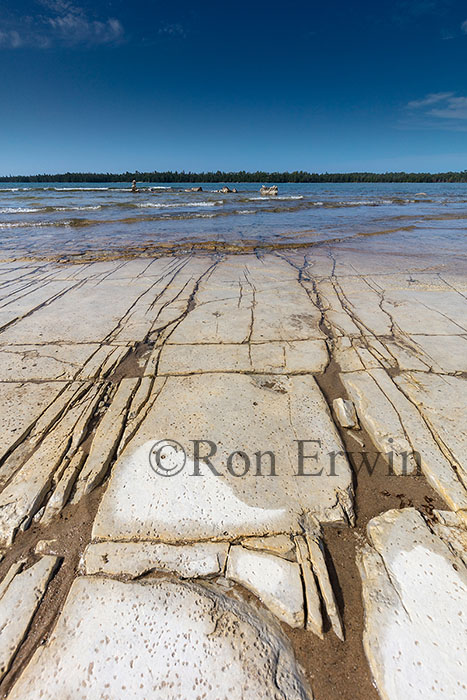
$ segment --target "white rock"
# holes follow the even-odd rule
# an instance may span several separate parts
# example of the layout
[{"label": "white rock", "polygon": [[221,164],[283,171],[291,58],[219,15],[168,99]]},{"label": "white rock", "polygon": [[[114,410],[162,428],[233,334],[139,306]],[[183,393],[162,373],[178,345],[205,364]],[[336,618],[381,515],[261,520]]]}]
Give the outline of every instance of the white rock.
[{"label": "white rock", "polygon": [[90,574],[100,573],[112,576],[125,575],[134,578],[153,570],[174,572],[183,578],[190,578],[208,576],[223,573],[228,547],[227,543],[206,542],[187,545],[168,545],[163,543],[145,542],[105,542],[88,544],[83,556],[83,569],[85,573]]},{"label": "white rock", "polygon": [[83,343],[74,345],[66,344],[39,345],[29,344],[22,344],[18,346],[0,346],[0,376],[2,381],[27,382],[40,381],[73,380],[81,368],[92,355],[98,350],[99,346],[95,344],[87,344]]},{"label": "white rock", "polygon": [[243,585],[254,593],[277,617],[286,622],[292,627],[304,627],[303,591],[300,573],[300,568],[297,564],[266,553],[247,550],[237,544],[230,549],[227,562],[226,578],[231,579]]},{"label": "white rock", "polygon": [[321,612],[321,603],[318,590],[309,557],[309,551],[305,539],[298,535],[295,539],[297,550],[297,557],[301,566],[304,583],[306,603],[306,621],[305,628],[313,632],[322,639],[323,637],[323,624]]},{"label": "white rock", "polygon": [[88,493],[100,483],[115,452],[123,432],[127,410],[138,382],[137,378],[123,378],[120,383],[116,393],[112,400],[110,407],[99,424],[94,437],[88,457],[77,481],[75,500]]},{"label": "white rock", "polygon": [[82,577],[74,582],[58,621],[45,645],[39,648],[10,693],[9,700],[62,700],[83,695],[89,700],[108,698],[115,700],[159,698],[184,699],[198,695],[210,700],[226,697],[254,700],[282,697],[291,700],[311,700],[312,696],[295,661],[289,644],[279,627],[263,621],[247,606],[207,587],[177,582],[158,580],[146,583],[134,582],[128,583],[97,577]]},{"label": "white rock", "polygon": [[59,544],[57,539],[51,539],[47,540],[39,540],[36,545],[35,550],[34,550],[36,554],[41,554],[56,555]]},{"label": "white rock", "polygon": [[358,423],[354,405],[351,401],[341,398],[333,399],[333,410],[341,426],[349,428],[356,427]]},{"label": "white rock", "polygon": [[465,655],[467,595],[467,572],[464,565],[439,538],[431,533],[420,514],[412,508],[399,511],[392,510],[370,521],[368,525],[368,534],[372,546],[365,546],[361,552],[359,567],[362,578],[365,613],[364,647],[379,692],[386,700],[403,700],[420,697],[429,700],[437,700],[441,697],[457,700],[466,697]]},{"label": "white rock", "polygon": [[[372,372],[366,371],[352,372],[342,374],[342,381],[348,394],[355,405],[361,424],[365,427],[379,451],[384,455],[393,453],[397,456],[406,453],[411,456],[413,449],[405,433],[398,413],[381,388],[377,380],[383,381],[387,376],[385,370],[377,370]],[[407,458],[407,473],[411,473],[417,469],[413,459]],[[397,457],[394,461],[394,471],[399,474],[403,467],[402,461]]]},{"label": "white rock", "polygon": [[292,541],[288,535],[274,535],[267,537],[251,537],[246,539],[241,542],[242,546],[248,549],[260,550],[270,552],[286,558],[292,558],[294,547]]},{"label": "white rock", "polygon": [[5,675],[18,648],[26,634],[35,611],[41,600],[58,563],[58,558],[54,556],[44,556],[35,564],[29,568],[9,578],[8,584],[0,596],[0,680]]},{"label": "white rock", "polygon": [[9,382],[0,381],[0,401],[2,408],[0,416],[0,458],[4,457],[7,452],[18,444],[25,436],[33,424],[65,386],[64,382],[31,383]]},{"label": "white rock", "polygon": [[344,642],[344,635],[341,617],[330,578],[322,547],[322,543],[319,537],[314,534],[312,530],[306,530],[305,535],[310,559],[317,578],[326,609],[333,631],[340,640]]},{"label": "white rock", "polygon": [[[38,445],[29,458],[0,494],[0,542],[7,544],[11,543],[19,527],[26,528],[30,523],[32,518],[41,507],[45,496],[51,486],[55,471],[59,467],[73,437],[73,432],[81,416],[87,409],[87,399],[81,396],[81,400],[77,400],[64,414],[53,428]],[[83,386],[81,394],[86,394],[86,386]]]},{"label": "white rock", "polygon": [[[329,479],[330,465],[328,451],[340,452],[343,448],[325,402],[312,375],[289,377],[209,374],[168,378],[147,416],[113,468],[110,482],[99,508],[93,528],[93,539],[119,540],[158,539],[170,543],[214,538],[231,539],[236,537],[263,536],[271,532],[297,532],[299,513],[310,509],[321,521],[340,522],[352,517],[351,474],[345,455],[336,458],[336,475]],[[168,478],[157,473],[151,468],[150,455],[156,441],[165,439],[175,440],[186,449],[187,459],[183,470]],[[211,461],[219,477],[202,460],[199,464],[199,475],[195,475],[194,448],[192,440],[210,439],[218,448]],[[319,454],[317,460],[305,460],[305,472],[323,474],[319,477],[298,476],[298,447],[295,441],[301,437],[322,441],[305,445],[305,455]],[[246,452],[250,461],[250,470],[242,478],[227,470],[229,455],[239,450]],[[255,453],[275,452],[277,476],[271,476],[270,456],[263,457],[258,477]],[[239,460],[233,465],[237,474],[245,471],[245,461]],[[210,447],[202,444],[200,454],[206,454]]]},{"label": "white rock", "polygon": [[190,345],[174,344],[167,344],[162,348],[157,375],[185,375],[206,372],[252,372],[277,374],[318,373],[323,372],[328,362],[328,354],[324,340],[304,340],[285,343],[271,342],[252,344],[194,344]]},{"label": "white rock", "polygon": [[463,483],[467,485],[467,437],[465,429],[467,421],[467,380],[461,377],[441,376],[426,373],[415,372],[402,374],[395,378],[396,383],[417,407],[421,415],[428,424],[436,439],[447,458],[455,464]]}]

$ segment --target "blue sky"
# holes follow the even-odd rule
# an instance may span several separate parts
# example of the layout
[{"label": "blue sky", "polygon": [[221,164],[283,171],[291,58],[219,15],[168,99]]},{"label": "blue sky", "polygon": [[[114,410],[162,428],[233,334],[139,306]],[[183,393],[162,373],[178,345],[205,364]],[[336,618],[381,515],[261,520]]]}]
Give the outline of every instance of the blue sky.
[{"label": "blue sky", "polygon": [[90,2],[86,0],[0,0],[0,174],[77,171],[256,169],[325,171],[400,170],[430,171],[467,169],[467,3],[456,0],[328,1],[251,2],[210,0],[163,2],[158,0]]}]

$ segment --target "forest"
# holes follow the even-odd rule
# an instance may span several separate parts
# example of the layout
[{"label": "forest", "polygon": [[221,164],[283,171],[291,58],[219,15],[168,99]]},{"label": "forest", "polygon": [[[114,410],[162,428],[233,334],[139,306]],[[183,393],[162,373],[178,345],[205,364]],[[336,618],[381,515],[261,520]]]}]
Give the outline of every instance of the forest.
[{"label": "forest", "polygon": [[0,182],[26,183],[30,182],[45,183],[59,182],[68,183],[131,182],[134,178],[137,182],[164,183],[238,183],[246,182],[261,183],[377,183],[385,182],[392,183],[406,183],[410,182],[431,183],[467,182],[467,170],[457,172],[427,173],[388,172],[384,173],[359,172],[347,173],[311,173],[304,171],[282,172],[267,172],[263,171],[249,172],[245,171],[231,172],[218,171],[214,172],[156,171],[151,172],[99,173],[70,172],[58,174],[46,174],[6,176],[0,176]]}]

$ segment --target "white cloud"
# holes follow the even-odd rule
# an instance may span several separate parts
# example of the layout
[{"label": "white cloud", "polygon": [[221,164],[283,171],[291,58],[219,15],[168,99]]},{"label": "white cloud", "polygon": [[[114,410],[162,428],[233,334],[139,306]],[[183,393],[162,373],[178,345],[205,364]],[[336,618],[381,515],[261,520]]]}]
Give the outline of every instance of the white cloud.
[{"label": "white cloud", "polygon": [[467,20],[465,20],[461,25],[461,30],[465,33],[467,34]]},{"label": "white cloud", "polygon": [[411,101],[406,105],[406,109],[410,110],[407,119],[403,120],[400,124],[406,128],[433,128],[463,131],[467,129],[467,96],[461,96],[457,95],[453,92],[442,92],[438,93],[431,93],[420,99]]},{"label": "white cloud", "polygon": [[416,109],[432,105],[443,101],[453,96],[455,94],[452,92],[441,92],[439,93],[431,93],[427,95],[423,98],[419,100],[412,101],[407,104],[407,108],[412,109]]},{"label": "white cloud", "polygon": [[463,120],[467,119],[467,97],[458,96],[460,97],[452,97],[447,100],[444,107],[430,110],[431,115],[444,119],[458,119]]},{"label": "white cloud", "polygon": [[68,46],[72,47],[82,45],[108,45],[118,42],[123,38],[124,30],[119,20],[115,18],[100,18],[92,17],[81,7],[67,0],[38,0],[38,4],[43,10],[34,16],[18,17],[10,16],[0,29],[0,48],[16,49],[21,48],[46,48],[56,45]]}]

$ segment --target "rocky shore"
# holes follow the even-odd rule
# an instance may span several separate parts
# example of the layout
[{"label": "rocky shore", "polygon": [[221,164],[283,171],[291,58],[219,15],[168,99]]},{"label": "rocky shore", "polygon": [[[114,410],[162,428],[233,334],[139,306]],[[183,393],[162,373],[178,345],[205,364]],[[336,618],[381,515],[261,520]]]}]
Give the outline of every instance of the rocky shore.
[{"label": "rocky shore", "polygon": [[224,698],[349,699],[465,698],[467,693],[464,663],[467,601],[467,461],[466,457],[467,281],[461,267],[401,253],[364,252],[338,244],[306,249],[284,249],[233,255],[217,252],[59,264],[41,260],[0,262],[0,630],[0,683],[2,696],[17,700],[79,698]]}]

